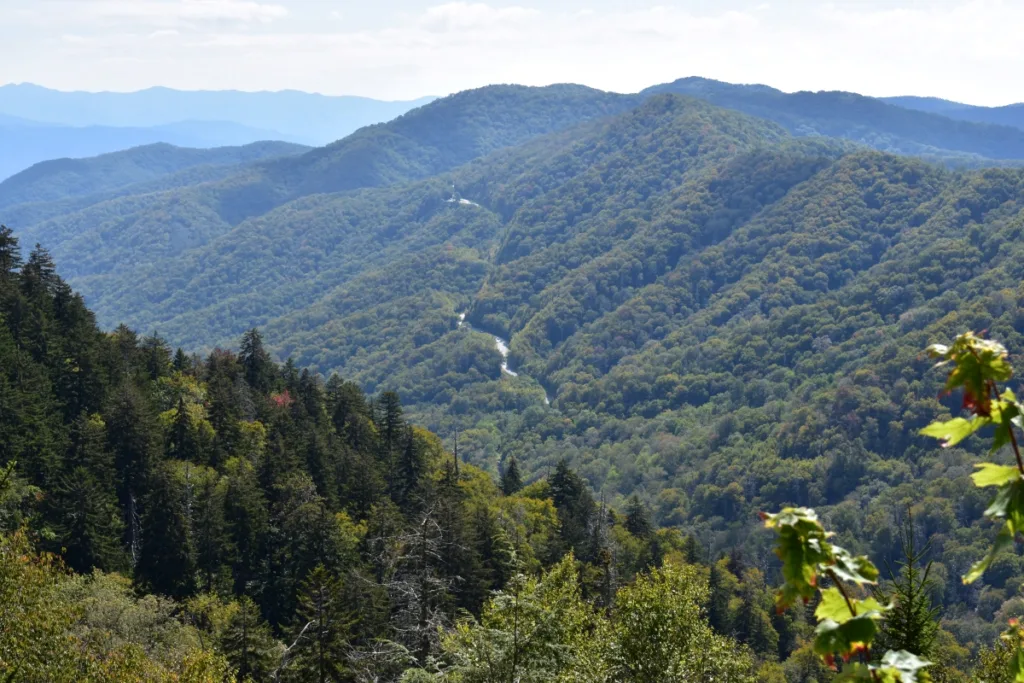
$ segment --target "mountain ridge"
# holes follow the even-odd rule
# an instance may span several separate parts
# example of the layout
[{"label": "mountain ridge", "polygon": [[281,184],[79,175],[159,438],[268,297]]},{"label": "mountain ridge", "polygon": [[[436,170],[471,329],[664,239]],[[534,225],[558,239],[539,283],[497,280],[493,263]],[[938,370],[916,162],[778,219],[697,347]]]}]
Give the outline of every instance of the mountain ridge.
[{"label": "mountain ridge", "polygon": [[179,90],[159,86],[131,92],[60,91],[33,84],[7,84],[0,87],[0,112],[32,120],[72,126],[94,125],[118,127],[153,127],[191,120],[221,120],[256,129],[274,130],[290,141],[306,144],[323,144],[339,139],[365,125],[387,120],[431,101],[433,97],[423,97],[405,101],[386,101],[354,96],[330,96],[292,90],[272,91],[204,90],[197,91]]}]

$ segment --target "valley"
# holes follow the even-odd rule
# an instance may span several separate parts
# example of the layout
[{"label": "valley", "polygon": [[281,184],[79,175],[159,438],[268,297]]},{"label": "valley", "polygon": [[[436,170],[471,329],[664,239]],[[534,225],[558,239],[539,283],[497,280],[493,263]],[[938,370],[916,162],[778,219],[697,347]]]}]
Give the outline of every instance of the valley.
[{"label": "valley", "polygon": [[[1001,364],[1024,354],[1024,132],[1006,110],[956,109],[928,100],[797,92],[688,77],[625,95],[576,85],[483,87],[430,101],[320,147],[269,141],[203,150],[152,144],[88,158],[48,160],[0,181],[0,464],[16,462],[0,486],[0,526],[35,528],[37,541],[6,534],[11,558],[52,550],[82,574],[95,567],[132,576],[60,588],[86,618],[67,657],[81,669],[129,660],[125,643],[96,645],[102,621],[89,590],[134,611],[152,609],[133,590],[164,595],[191,618],[161,648],[153,677],[185,672],[198,652],[268,681],[290,665],[288,636],[298,643],[294,680],[311,680],[315,660],[298,625],[328,618],[317,596],[359,607],[361,617],[320,644],[348,668],[331,680],[491,681],[497,670],[466,662],[506,638],[520,594],[555,632],[547,637],[576,653],[558,666],[537,655],[536,671],[595,668],[586,681],[618,680],[632,632],[623,625],[650,612],[695,628],[673,657],[709,651],[707,672],[687,658],[684,680],[818,682],[832,678],[815,649],[817,611],[776,601],[773,586],[788,580],[760,513],[812,507],[837,544],[884,567],[903,567],[908,529],[928,539],[927,604],[934,606],[936,680],[962,681],[1004,655],[995,644],[1007,620],[1024,611],[1024,558],[1004,548],[977,584],[960,580],[993,543],[995,528],[973,464],[988,450],[980,437],[941,445],[921,430],[970,410],[982,422],[1002,416],[975,394],[953,392],[924,350],[973,329],[1006,346],[990,373],[1011,392],[1016,383]],[[250,637],[265,653],[250,661]]]}]

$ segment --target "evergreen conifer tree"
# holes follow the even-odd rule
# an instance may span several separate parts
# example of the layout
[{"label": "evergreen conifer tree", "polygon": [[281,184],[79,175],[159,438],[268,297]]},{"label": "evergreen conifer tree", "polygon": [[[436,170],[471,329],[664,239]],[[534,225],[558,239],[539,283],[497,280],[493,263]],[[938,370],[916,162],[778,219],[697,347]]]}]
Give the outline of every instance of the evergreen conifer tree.
[{"label": "evergreen conifer tree", "polygon": [[632,534],[638,538],[647,538],[653,533],[653,528],[646,507],[640,500],[639,497],[634,494],[629,500],[626,511],[625,527]]},{"label": "evergreen conifer tree", "polygon": [[517,460],[514,456],[510,456],[502,474],[500,486],[504,495],[509,496],[513,495],[521,489],[523,484]]},{"label": "evergreen conifer tree", "polygon": [[351,620],[344,606],[340,582],[322,565],[317,565],[302,583],[300,589],[292,642],[287,651],[285,667],[289,675],[297,680],[319,683],[325,683],[345,680],[348,643]]},{"label": "evergreen conifer tree", "polygon": [[221,650],[236,670],[238,680],[270,681],[279,662],[282,648],[273,637],[269,627],[261,618],[257,607],[250,597],[243,595],[238,602],[238,609],[234,612],[221,637]]},{"label": "evergreen conifer tree", "polygon": [[238,357],[243,369],[245,379],[249,386],[258,392],[264,394],[269,392],[273,383],[275,371],[274,364],[264,346],[260,332],[255,327],[244,333],[241,339]]},{"label": "evergreen conifer tree", "polygon": [[878,639],[878,651],[893,650],[904,650],[923,658],[928,658],[938,633],[938,622],[939,608],[932,606],[929,595],[931,583],[930,575],[932,562],[921,565],[929,550],[929,544],[919,549],[915,540],[912,512],[908,509],[899,531],[899,536],[903,558],[899,563],[898,572],[889,567],[891,587],[879,589],[878,593],[884,602],[890,602],[894,605],[886,614]]}]

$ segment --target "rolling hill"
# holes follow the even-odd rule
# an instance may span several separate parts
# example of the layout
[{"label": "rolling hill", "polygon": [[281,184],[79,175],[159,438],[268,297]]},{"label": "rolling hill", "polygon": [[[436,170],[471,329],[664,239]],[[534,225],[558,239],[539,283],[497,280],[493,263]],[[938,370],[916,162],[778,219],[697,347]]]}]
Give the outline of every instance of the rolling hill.
[{"label": "rolling hill", "polygon": [[993,120],[976,122],[952,115],[947,111],[916,110],[878,99],[847,92],[808,92],[786,93],[763,85],[738,85],[694,77],[655,86],[643,92],[650,94],[669,92],[699,97],[713,103],[777,122],[795,135],[816,135],[848,139],[887,152],[916,155],[951,164],[965,166],[992,165],[994,160],[1018,162],[1024,158],[1024,131]]},{"label": "rolling hill", "polygon": [[[635,493],[650,506],[657,522],[693,530],[714,553],[731,548],[765,559],[770,540],[758,530],[755,512],[792,504],[818,507],[845,547],[893,562],[899,555],[891,513],[910,504],[936,552],[937,599],[956,610],[956,633],[964,644],[991,632],[991,620],[1015,596],[1024,561],[1008,556],[1005,576],[993,578],[984,601],[957,578],[988,544],[984,496],[969,484],[975,445],[942,450],[916,430],[957,406],[939,399],[940,381],[920,350],[966,329],[987,330],[1017,354],[1023,352],[1024,170],[1009,168],[962,170],[867,148],[863,129],[931,149],[982,152],[1011,129],[964,123],[841,95],[758,95],[760,118],[706,101],[670,92],[628,97],[571,86],[538,89],[501,86],[448,97],[323,148],[288,157],[255,161],[213,179],[187,185],[189,167],[149,182],[164,184],[14,226],[25,241],[46,244],[107,329],[122,321],[195,351],[233,344],[241,332],[259,325],[276,356],[327,374],[337,372],[372,392],[397,389],[415,420],[448,439],[458,433],[460,455],[494,473],[514,454],[530,479],[566,460],[615,504]],[[508,373],[494,336],[509,341]],[[935,125],[908,139],[912,120]],[[845,135],[826,137],[823,121]],[[27,216],[22,203],[3,212]]]},{"label": "rolling hill", "polygon": [[41,162],[0,182],[0,208],[22,203],[51,202],[92,195],[151,181],[192,167],[236,165],[273,157],[293,155],[309,149],[299,145],[282,142],[256,142],[244,146],[203,149],[185,148],[163,143],[141,146],[84,159],[62,158]]}]

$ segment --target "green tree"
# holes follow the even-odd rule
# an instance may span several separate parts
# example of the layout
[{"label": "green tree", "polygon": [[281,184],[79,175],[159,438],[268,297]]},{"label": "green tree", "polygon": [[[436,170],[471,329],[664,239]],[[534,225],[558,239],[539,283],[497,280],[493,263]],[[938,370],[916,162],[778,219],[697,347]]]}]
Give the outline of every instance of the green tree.
[{"label": "green tree", "polygon": [[606,644],[603,626],[596,613],[581,597],[575,559],[570,553],[538,580],[520,574],[513,577],[506,588],[495,595],[484,608],[479,624],[472,621],[461,622],[443,641],[444,655],[452,664],[446,675],[446,680],[470,683],[520,682],[529,683],[603,680],[607,672],[600,652]]},{"label": "green tree", "polygon": [[242,596],[220,639],[220,647],[226,658],[235,669],[240,680],[250,679],[256,682],[271,680],[274,672],[280,661],[283,649],[273,637],[269,627],[261,618],[257,606],[248,596]]},{"label": "green tree", "polygon": [[908,510],[900,529],[900,542],[903,556],[897,573],[889,566],[890,585],[879,589],[878,594],[883,603],[891,603],[892,607],[887,613],[878,638],[878,647],[893,650],[905,650],[924,658],[931,658],[933,645],[938,634],[940,608],[932,606],[930,597],[932,585],[930,574],[932,567],[931,561],[922,564],[929,551],[929,543],[919,549],[916,544],[912,513]]},{"label": "green tree", "polygon": [[647,538],[652,534],[653,529],[646,506],[640,500],[638,496],[632,495],[627,503],[625,526],[630,533],[639,538]]},{"label": "green tree", "polygon": [[344,680],[347,672],[347,656],[351,619],[345,607],[340,582],[322,565],[318,565],[302,583],[293,631],[293,641],[286,652],[282,669],[297,680],[324,683]]},{"label": "green tree", "polygon": [[50,502],[59,544],[64,548],[64,558],[70,567],[79,572],[87,572],[95,567],[109,571],[122,567],[124,559],[121,543],[124,525],[117,504],[113,458],[106,446],[106,426],[99,414],[89,415],[82,413],[71,427],[71,442],[65,463],[66,470],[55,487]]},{"label": "green tree", "polygon": [[673,681],[696,681],[753,682],[753,663],[748,653],[734,642],[713,632],[704,616],[704,606],[709,596],[708,584],[697,567],[668,562],[663,567],[639,576],[634,584],[622,587],[617,593],[610,658],[613,680],[626,680],[638,683],[669,683]]},{"label": "green tree", "polygon": [[142,543],[137,568],[138,579],[153,592],[176,598],[183,598],[191,595],[195,588],[195,553],[192,541],[183,492],[177,483],[169,465],[165,464],[156,467],[151,477],[151,487],[145,501],[142,523]]},{"label": "green tree", "polygon": [[249,386],[261,394],[269,393],[275,378],[275,368],[273,362],[263,344],[262,336],[257,328],[252,328],[243,334],[239,348],[239,361],[243,369],[244,377]]},{"label": "green tree", "polygon": [[505,496],[512,496],[524,487],[517,459],[511,455],[508,459],[501,477],[500,487]]},{"label": "green tree", "polygon": [[555,472],[550,479],[550,488],[553,501],[556,507],[561,525],[561,538],[567,547],[577,553],[585,560],[589,559],[588,547],[591,536],[590,532],[595,513],[595,503],[587,485],[581,477],[569,467],[567,460],[563,459],[558,464]]}]

